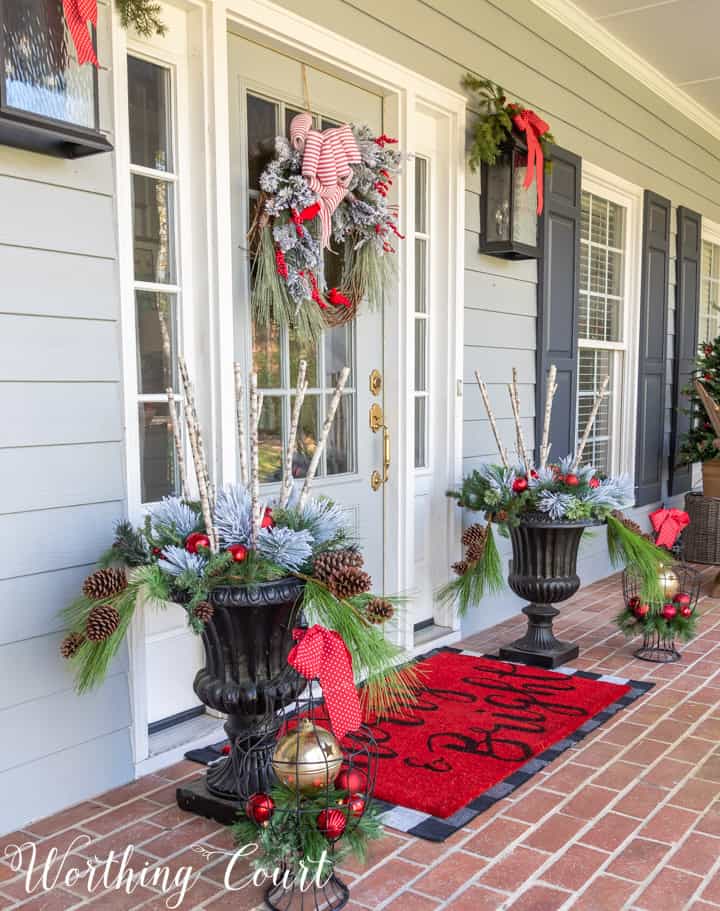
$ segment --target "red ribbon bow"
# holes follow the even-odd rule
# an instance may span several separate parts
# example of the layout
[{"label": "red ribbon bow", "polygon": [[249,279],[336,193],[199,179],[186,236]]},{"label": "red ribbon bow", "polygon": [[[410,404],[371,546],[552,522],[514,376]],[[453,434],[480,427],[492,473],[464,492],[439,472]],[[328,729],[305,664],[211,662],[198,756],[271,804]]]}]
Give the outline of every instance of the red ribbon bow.
[{"label": "red ribbon bow", "polygon": [[297,643],[292,649],[288,657],[288,663],[307,679],[319,679],[333,732],[340,741],[348,732],[359,729],[362,721],[362,713],[352,671],[352,658],[341,635],[317,624],[306,630],[300,629],[293,630],[293,637]]},{"label": "red ribbon bow", "polygon": [[662,547],[671,548],[676,542],[682,531],[691,522],[688,513],[678,509],[667,509],[659,508],[648,516],[656,533],[656,545]]},{"label": "red ribbon bow", "polygon": [[540,137],[549,131],[549,125],[531,110],[514,107],[513,120],[515,126],[519,131],[525,133],[528,150],[527,170],[524,185],[525,189],[529,188],[536,176],[537,188],[537,215],[542,214],[544,201],[543,188],[544,160]]},{"label": "red ribbon bow", "polygon": [[77,53],[78,63],[82,65],[89,62],[98,67],[98,63],[88,25],[88,21],[96,28],[98,19],[97,0],[63,0],[63,5],[66,21]]}]

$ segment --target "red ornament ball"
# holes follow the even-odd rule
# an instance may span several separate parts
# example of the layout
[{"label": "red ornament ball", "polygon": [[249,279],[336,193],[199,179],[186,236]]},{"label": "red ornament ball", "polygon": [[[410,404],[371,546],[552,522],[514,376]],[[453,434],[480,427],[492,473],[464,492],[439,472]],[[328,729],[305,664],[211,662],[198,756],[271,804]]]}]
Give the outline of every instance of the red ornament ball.
[{"label": "red ornament ball", "polygon": [[513,481],[512,488],[513,492],[518,493],[525,492],[528,488],[528,480],[524,477],[518,477]]},{"label": "red ornament ball", "polygon": [[531,469],[530,472],[530,476],[532,479],[536,479],[539,477],[538,473],[535,469]]},{"label": "red ornament ball", "polygon": [[573,473],[570,473],[565,475],[564,479],[564,483],[568,486],[574,487],[579,485],[579,479],[577,475]]},{"label": "red ornament ball", "polygon": [[269,795],[261,793],[256,793],[249,798],[245,808],[247,817],[260,826],[268,824],[274,813],[275,809],[275,802]]},{"label": "red ornament ball", "polygon": [[275,523],[273,517],[273,513],[271,508],[267,508],[263,516],[261,523],[262,528],[274,527]]},{"label": "red ornament ball", "polygon": [[196,532],[191,534],[186,538],[185,545],[186,550],[191,553],[196,554],[201,547],[208,549],[210,548],[210,540],[208,536],[203,533]]},{"label": "red ornament ball", "polygon": [[704,379],[707,381],[712,381],[713,377],[711,373],[707,372],[704,375]]},{"label": "red ornament ball", "polygon": [[321,833],[330,841],[334,841],[340,838],[343,834],[347,824],[347,820],[345,815],[341,810],[332,808],[324,810],[317,816],[317,826]]},{"label": "red ornament ball", "polygon": [[710,356],[713,352],[713,350],[714,350],[712,345],[709,344],[704,346],[704,352],[706,356]]},{"label": "red ornament ball", "polygon": [[158,547],[154,547],[153,546],[152,551],[153,556],[160,557],[162,556],[162,549]]},{"label": "red ornament ball", "polygon": [[688,593],[682,592],[677,592],[673,599],[673,602],[678,605],[685,606],[690,605],[691,601],[691,597]]},{"label": "red ornament ball", "polygon": [[366,786],[366,777],[362,772],[356,769],[346,769],[340,771],[335,781],[335,787],[339,790],[355,793],[364,791]]},{"label": "red ornament ball", "polygon": [[599,488],[599,487],[601,483],[600,479],[596,477],[592,477],[589,481],[589,484],[590,488],[595,489]]},{"label": "red ornament ball", "polygon": [[637,605],[634,609],[635,616],[639,619],[644,620],[648,615],[650,611],[650,605],[645,603]]},{"label": "red ornament ball", "polygon": [[232,555],[234,562],[243,562],[247,558],[248,550],[243,544],[235,544],[228,547],[227,550]]},{"label": "red ornament ball", "polygon": [[640,603],[640,599],[636,596],[632,596],[628,601],[628,608],[633,611],[637,608]]},{"label": "red ornament ball", "polygon": [[693,611],[692,607],[688,605],[684,605],[680,607],[680,612],[681,616],[687,619],[692,615]]},{"label": "red ornament ball", "polygon": [[676,616],[678,612],[677,608],[672,604],[668,603],[663,606],[661,613],[663,618],[667,621],[672,621]]},{"label": "red ornament ball", "polygon": [[365,799],[362,795],[354,795],[346,801],[346,805],[351,815],[356,818],[362,817],[365,811],[366,804]]}]

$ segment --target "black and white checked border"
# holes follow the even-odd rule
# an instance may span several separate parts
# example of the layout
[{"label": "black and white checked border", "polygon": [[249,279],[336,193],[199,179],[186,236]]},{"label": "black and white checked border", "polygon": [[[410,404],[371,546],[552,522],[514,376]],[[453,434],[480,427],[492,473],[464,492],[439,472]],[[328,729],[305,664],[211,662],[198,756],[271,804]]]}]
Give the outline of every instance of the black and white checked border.
[{"label": "black and white checked border", "polygon": [[[374,797],[373,805],[379,811],[381,820],[384,825],[433,842],[443,841],[526,782],[564,752],[583,740],[588,734],[645,694],[655,685],[651,682],[636,681],[614,675],[590,673],[566,666],[552,670],[557,673],[621,685],[628,685],[632,688],[627,694],[592,717],[565,738],[557,742],[542,753],[530,759],[525,765],[447,818],[436,817],[413,809],[388,803]],[[416,658],[417,663],[442,652],[498,660],[498,656],[482,654],[475,651],[447,647],[433,650]]]}]

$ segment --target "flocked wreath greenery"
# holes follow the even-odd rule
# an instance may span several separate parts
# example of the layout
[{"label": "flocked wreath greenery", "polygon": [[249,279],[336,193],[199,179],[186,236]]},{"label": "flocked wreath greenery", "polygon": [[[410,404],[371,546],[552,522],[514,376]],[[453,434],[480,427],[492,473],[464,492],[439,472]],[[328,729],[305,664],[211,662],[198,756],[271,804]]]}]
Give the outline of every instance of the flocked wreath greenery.
[{"label": "flocked wreath greenery", "polygon": [[126,29],[132,27],[143,37],[149,38],[155,35],[165,35],[167,27],[160,18],[161,8],[160,4],[154,0],[116,0],[116,5],[120,14],[122,27]]}]

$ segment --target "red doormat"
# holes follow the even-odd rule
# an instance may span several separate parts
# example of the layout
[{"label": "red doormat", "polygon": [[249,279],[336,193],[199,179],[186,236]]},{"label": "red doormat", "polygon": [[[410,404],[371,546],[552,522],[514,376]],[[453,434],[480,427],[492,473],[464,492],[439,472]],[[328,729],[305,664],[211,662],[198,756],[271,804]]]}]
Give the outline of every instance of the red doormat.
[{"label": "red doormat", "polygon": [[433,840],[442,840],[509,793],[600,724],[648,690],[653,685],[573,670],[550,671],[445,649],[421,661],[424,689],[406,716],[370,719],[379,754],[374,797],[388,805],[382,819],[387,825]]}]

